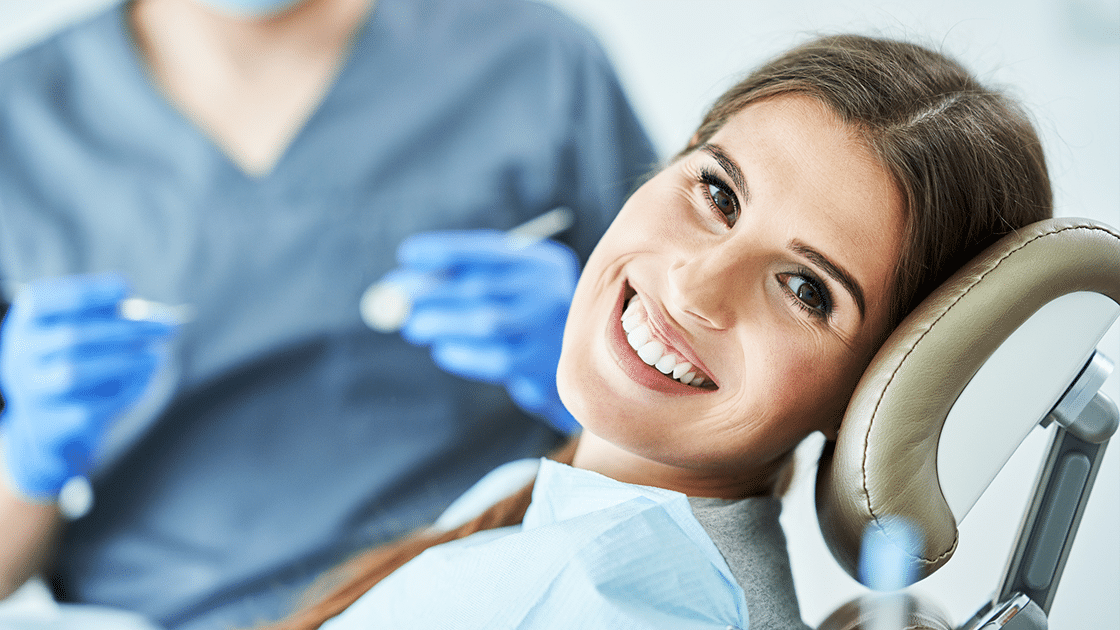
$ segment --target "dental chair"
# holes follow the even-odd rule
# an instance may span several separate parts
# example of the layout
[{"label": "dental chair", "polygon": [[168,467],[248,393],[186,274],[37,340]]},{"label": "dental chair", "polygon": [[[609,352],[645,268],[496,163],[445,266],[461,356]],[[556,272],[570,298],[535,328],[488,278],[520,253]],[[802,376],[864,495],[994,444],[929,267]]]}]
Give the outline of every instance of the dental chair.
[{"label": "dental chair", "polygon": [[1117,405],[1099,390],[1112,369],[1111,358],[1096,350],[1099,341],[1120,313],[1120,231],[1090,220],[1059,218],[1036,223],[1003,238],[954,275],[907,317],[878,353],[858,385],[836,441],[825,448],[818,466],[816,501],[821,532],[836,561],[854,578],[868,584],[869,576],[860,572],[861,542],[869,531],[898,548],[915,580],[923,579],[949,562],[958,544],[957,526],[1033,427],[1056,425],[1002,577],[992,596],[965,624],[954,627],[936,605],[900,592],[904,613],[897,625],[881,626],[882,596],[866,595],[840,607],[819,626],[820,630],[927,628],[969,630],[1038,630],[1047,628],[1047,616],[1106,447],[1118,424]]}]

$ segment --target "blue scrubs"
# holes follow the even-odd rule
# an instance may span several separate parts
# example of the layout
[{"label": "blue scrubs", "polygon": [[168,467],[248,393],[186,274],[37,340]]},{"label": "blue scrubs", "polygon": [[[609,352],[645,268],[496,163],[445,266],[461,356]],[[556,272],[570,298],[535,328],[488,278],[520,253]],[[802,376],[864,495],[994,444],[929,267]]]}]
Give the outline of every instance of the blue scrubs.
[{"label": "blue scrubs", "polygon": [[577,222],[564,238],[584,259],[639,178],[657,159],[601,50],[588,33],[551,8],[514,0],[379,0],[332,89],[268,176],[248,177],[160,94],[134,50],[122,7],[114,7],[14,56],[0,65],[0,280],[5,288],[43,276],[112,270],[124,271],[138,295],[172,304],[192,304],[197,312],[172,349],[167,395],[125,433],[94,478],[96,504],[91,514],[67,527],[51,578],[60,598],[134,609],[171,628],[242,628],[285,613],[307,582],[359,549],[401,535],[431,520],[475,480],[503,461],[542,454],[560,437],[516,409],[502,388],[471,383],[439,371],[424,349],[367,329],[359,319],[358,300],[364,288],[394,266],[395,246],[408,234],[433,229],[508,228],[561,203],[577,210]]}]

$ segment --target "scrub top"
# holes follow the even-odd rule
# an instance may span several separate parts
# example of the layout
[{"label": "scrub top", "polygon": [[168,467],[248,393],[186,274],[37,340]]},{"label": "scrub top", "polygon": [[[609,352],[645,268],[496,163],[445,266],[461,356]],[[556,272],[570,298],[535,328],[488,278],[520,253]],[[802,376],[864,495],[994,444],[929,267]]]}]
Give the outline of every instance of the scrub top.
[{"label": "scrub top", "polygon": [[167,628],[240,628],[286,614],[308,582],[358,549],[395,538],[431,521],[474,481],[503,461],[541,454],[560,440],[552,430],[518,410],[501,387],[471,383],[438,370],[424,349],[367,329],[359,318],[358,299],[365,288],[394,266],[395,247],[407,234],[434,229],[508,228],[559,204],[576,209],[576,223],[563,237],[584,259],[639,178],[654,166],[657,158],[601,48],[586,31],[551,8],[517,0],[379,0],[335,83],[270,173],[248,177],[158,91],[133,45],[123,8],[115,5],[0,63],[0,284],[9,300],[11,287],[43,276],[121,270],[142,298],[193,306],[195,316],[168,350],[168,361],[138,408],[115,424],[92,480],[96,498],[91,514],[67,526],[50,580],[59,599],[137,610]]}]

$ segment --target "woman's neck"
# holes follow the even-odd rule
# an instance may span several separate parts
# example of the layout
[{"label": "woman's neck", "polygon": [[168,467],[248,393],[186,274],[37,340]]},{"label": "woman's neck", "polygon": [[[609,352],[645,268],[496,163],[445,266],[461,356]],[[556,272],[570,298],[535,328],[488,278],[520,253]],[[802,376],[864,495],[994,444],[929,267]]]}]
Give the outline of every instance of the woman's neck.
[{"label": "woman's neck", "polygon": [[128,7],[130,24],[139,50],[155,80],[173,104],[197,124],[239,165],[252,174],[268,172],[324,96],[348,57],[355,34],[374,5],[374,0],[307,0],[276,16],[259,18],[230,16],[194,0],[137,0]]},{"label": "woman's neck", "polygon": [[594,471],[621,482],[659,487],[680,492],[689,496],[734,499],[771,494],[786,459],[773,462],[748,470],[734,469],[720,469],[669,464],[653,460],[624,449],[585,430],[581,434],[573,459],[573,467]]}]

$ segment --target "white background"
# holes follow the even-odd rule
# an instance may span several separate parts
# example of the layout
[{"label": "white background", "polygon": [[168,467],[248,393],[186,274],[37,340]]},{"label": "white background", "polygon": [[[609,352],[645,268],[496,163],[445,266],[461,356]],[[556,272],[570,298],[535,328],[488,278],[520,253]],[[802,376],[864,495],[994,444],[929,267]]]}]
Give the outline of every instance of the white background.
[{"label": "white background", "polygon": [[[762,60],[814,34],[852,31],[911,39],[953,54],[985,81],[1003,87],[1031,110],[1045,143],[1055,190],[1057,215],[1090,217],[1120,228],[1120,4],[1115,0],[962,0],[870,2],[828,0],[761,2],[742,0],[544,0],[572,14],[597,33],[616,64],[624,84],[663,157],[673,154],[689,138],[705,107],[740,74]],[[964,621],[992,594],[1003,566],[1044,446],[1044,432],[1033,433],[962,524],[959,550],[946,567],[914,588],[939,602],[957,623]],[[1056,630],[1120,630],[1120,446],[1111,445],[1051,610],[1050,627]],[[814,440],[803,447],[799,476],[783,513],[804,619],[814,626],[836,607],[864,590],[835,565],[821,541],[812,508],[813,457],[820,443]],[[0,0],[0,56],[14,49],[111,0]],[[1099,347],[1120,364],[1120,325],[1114,325]],[[1120,402],[1120,373],[1113,373],[1104,390]]]}]

